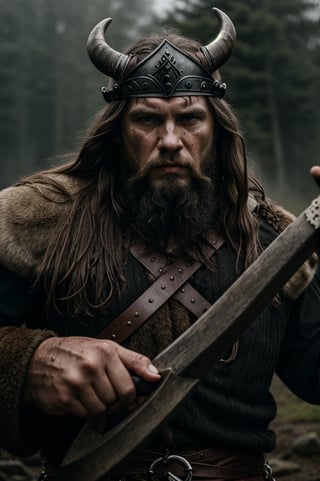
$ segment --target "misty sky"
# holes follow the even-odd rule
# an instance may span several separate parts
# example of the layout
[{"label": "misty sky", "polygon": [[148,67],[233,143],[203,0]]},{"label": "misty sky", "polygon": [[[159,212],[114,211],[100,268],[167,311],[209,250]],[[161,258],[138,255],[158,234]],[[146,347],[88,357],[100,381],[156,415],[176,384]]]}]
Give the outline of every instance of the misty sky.
[{"label": "misty sky", "polygon": [[154,0],[153,2],[156,9],[158,11],[162,9],[166,9],[173,4],[173,0]]}]

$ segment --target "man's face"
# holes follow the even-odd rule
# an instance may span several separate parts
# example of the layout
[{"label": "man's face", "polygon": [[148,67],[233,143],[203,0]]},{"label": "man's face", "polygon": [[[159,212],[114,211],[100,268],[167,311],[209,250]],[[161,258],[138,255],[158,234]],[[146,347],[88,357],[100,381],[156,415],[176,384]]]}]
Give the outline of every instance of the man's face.
[{"label": "man's face", "polygon": [[190,97],[174,97],[169,99],[153,98],[136,98],[130,99],[122,120],[121,147],[122,157],[131,170],[131,176],[135,179],[146,178],[151,189],[186,187],[190,186],[194,177],[203,177],[203,169],[206,163],[212,158],[214,131],[214,122],[212,113],[205,98],[200,96],[192,96]]}]

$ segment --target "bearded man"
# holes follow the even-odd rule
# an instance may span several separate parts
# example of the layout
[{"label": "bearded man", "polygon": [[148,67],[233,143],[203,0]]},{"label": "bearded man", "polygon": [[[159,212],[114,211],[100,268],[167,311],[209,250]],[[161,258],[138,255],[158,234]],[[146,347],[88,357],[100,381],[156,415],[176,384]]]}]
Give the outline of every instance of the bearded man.
[{"label": "bearded man", "polygon": [[[159,382],[160,374],[151,359],[191,325],[242,273],[294,218],[267,198],[259,182],[248,175],[244,145],[234,113],[223,97],[226,87],[221,81],[218,70],[231,54],[235,38],[234,25],[226,15],[215,9],[221,26],[219,36],[206,46],[177,34],[153,35],[140,41],[123,54],[112,49],[103,37],[111,19],[100,22],[89,35],[88,50],[92,62],[114,81],[102,91],[107,104],[95,120],[78,155],[59,167],[34,174],[0,194],[1,243],[0,371],[1,375],[0,429],[2,446],[14,454],[25,457],[39,449],[54,473],[83,420],[97,416],[118,406],[125,410],[134,410],[144,399],[137,394],[131,375],[136,374],[151,383]],[[182,456],[191,466],[197,479],[254,480],[272,479],[264,454],[275,448],[275,435],[269,427],[277,409],[269,388],[274,372],[297,394],[309,402],[319,403],[320,293],[315,258],[304,264],[245,334],[230,348],[216,365],[210,365],[197,390],[177,411],[164,429],[152,439],[146,449],[132,455],[131,461],[123,463],[110,478],[146,479],[153,461],[168,452]],[[186,286],[159,302],[157,291],[145,299],[144,294],[160,278],[159,290],[166,291],[166,284],[160,280],[177,260],[186,271],[193,267],[184,281]],[[174,476],[181,476],[181,467],[173,465],[170,469]],[[319,168],[314,168],[313,176],[319,178]],[[42,479],[51,479],[48,470]],[[119,318],[125,326],[118,328]]]}]

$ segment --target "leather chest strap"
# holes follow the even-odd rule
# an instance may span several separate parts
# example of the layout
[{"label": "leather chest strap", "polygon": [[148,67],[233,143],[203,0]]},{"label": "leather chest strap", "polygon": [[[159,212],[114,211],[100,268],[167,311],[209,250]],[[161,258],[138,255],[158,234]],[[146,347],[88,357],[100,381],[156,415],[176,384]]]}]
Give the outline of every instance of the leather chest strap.
[{"label": "leather chest strap", "polygon": [[[155,263],[157,258],[152,254],[150,261],[157,270],[159,275],[152,285],[125,310],[99,333],[98,338],[110,339],[120,343],[124,342],[131,335],[157,310],[171,297],[180,289],[189,289],[191,293],[193,288],[189,285],[185,286],[187,279],[201,267],[202,263],[195,261],[189,264],[179,259],[167,267],[163,263],[163,258],[160,262],[160,267]],[[223,241],[217,239],[208,244],[207,249],[213,253],[222,245]],[[145,248],[142,241],[136,241],[141,253],[145,252]],[[162,257],[157,254],[158,260]]]},{"label": "leather chest strap", "polygon": [[[167,262],[166,258],[158,252],[147,252],[145,244],[141,238],[137,238],[131,246],[130,251],[133,256],[156,278],[157,278],[165,271]],[[208,309],[211,305],[200,293],[187,282],[185,282],[182,286],[172,297],[177,300],[193,314],[198,318]],[[211,234],[206,247],[208,257],[218,250],[223,243],[223,239],[219,239]]]}]

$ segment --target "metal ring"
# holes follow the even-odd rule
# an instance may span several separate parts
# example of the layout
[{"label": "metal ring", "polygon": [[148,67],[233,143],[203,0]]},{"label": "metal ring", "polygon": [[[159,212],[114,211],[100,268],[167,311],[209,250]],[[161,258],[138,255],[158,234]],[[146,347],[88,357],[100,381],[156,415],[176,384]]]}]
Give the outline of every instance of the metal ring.
[{"label": "metal ring", "polygon": [[[186,474],[184,481],[191,481],[192,479],[192,467],[190,464],[184,457],[176,455],[168,455],[168,451],[167,450],[163,456],[158,458],[154,461],[151,464],[148,473],[151,479],[155,471],[154,471],[156,466],[161,463],[169,466],[170,462],[175,462],[179,463],[185,468]],[[179,479],[181,479],[176,476],[171,476],[172,478]],[[168,478],[170,478],[171,473],[167,473],[169,474]]]},{"label": "metal ring", "polygon": [[239,340],[237,340],[233,345],[231,349],[230,355],[226,358],[225,359],[223,358],[219,359],[219,362],[222,363],[228,364],[232,362],[237,356],[239,347]]}]

